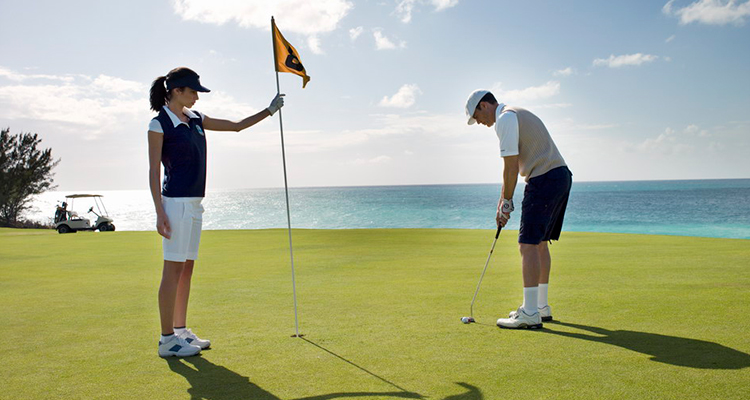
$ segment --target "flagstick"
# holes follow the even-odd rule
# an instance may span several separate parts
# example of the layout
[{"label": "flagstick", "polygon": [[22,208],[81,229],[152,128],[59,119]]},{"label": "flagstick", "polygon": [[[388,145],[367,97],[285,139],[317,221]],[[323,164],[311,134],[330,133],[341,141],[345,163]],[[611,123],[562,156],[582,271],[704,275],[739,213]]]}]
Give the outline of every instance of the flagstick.
[{"label": "flagstick", "polygon": [[[301,337],[299,330],[297,306],[296,290],[295,273],[293,252],[290,211],[289,200],[287,174],[285,155],[285,151],[283,131],[283,123],[281,109],[278,109],[280,126],[281,142],[283,166],[285,188],[286,206],[288,225],[288,230],[290,254],[292,273],[293,294],[295,318],[295,333],[294,337]],[[272,41],[274,52],[274,69],[276,72],[277,96],[280,93],[279,74],[276,68],[276,50],[273,25],[276,25],[272,16]]]}]

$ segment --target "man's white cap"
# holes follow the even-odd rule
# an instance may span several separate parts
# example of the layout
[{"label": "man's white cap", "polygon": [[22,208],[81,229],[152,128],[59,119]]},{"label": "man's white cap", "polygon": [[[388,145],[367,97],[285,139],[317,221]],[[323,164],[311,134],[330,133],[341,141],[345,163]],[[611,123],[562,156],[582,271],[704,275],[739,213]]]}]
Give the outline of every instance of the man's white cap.
[{"label": "man's white cap", "polygon": [[489,92],[488,90],[478,89],[471,93],[467,100],[466,105],[465,112],[468,119],[467,124],[472,125],[476,123],[476,120],[472,117],[481,99]]}]

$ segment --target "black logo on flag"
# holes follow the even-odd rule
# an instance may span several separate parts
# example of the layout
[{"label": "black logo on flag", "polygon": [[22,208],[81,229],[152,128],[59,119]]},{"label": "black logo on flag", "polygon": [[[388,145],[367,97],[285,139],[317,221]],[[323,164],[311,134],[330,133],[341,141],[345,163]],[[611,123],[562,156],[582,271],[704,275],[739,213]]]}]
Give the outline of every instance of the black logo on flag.
[{"label": "black logo on flag", "polygon": [[296,71],[303,72],[304,68],[297,56],[294,53],[291,46],[287,46],[288,53],[289,53],[285,61],[285,66],[291,69]]}]

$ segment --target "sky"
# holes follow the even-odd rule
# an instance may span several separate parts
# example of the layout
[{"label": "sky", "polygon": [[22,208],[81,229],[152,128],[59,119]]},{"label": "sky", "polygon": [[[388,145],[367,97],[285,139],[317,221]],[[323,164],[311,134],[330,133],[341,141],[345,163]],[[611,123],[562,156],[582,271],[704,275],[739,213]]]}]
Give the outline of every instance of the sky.
[{"label": "sky", "polygon": [[[476,183],[499,183],[503,179],[498,140],[492,128],[467,125],[463,107],[469,94],[477,88],[491,89],[501,103],[528,108],[544,121],[577,181],[750,178],[750,0],[517,1],[493,0],[232,0],[28,1],[0,0],[0,125],[13,133],[36,132],[60,160],[54,178],[59,190],[148,190],[147,126],[155,114],[149,110],[148,91],[153,79],[180,65],[194,69],[211,92],[202,94],[194,108],[212,117],[239,120],[266,108],[277,91],[269,23],[272,15],[287,40],[296,47],[311,80],[304,90],[300,76],[280,74],[280,86],[287,99],[282,111],[289,183],[293,187]],[[208,132],[208,189],[284,187],[278,114],[242,132]]]}]

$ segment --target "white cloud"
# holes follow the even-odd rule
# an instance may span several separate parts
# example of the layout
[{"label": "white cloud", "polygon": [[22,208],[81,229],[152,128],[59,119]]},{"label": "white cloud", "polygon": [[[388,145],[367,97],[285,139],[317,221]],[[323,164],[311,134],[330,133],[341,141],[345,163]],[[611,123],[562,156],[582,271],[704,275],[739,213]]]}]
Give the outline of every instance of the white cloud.
[{"label": "white cloud", "polygon": [[[52,84],[43,81],[51,79],[49,75],[28,75],[1,68],[3,76],[12,76],[13,80],[24,83],[13,85],[0,86],[0,118],[11,119],[25,119],[61,123],[60,129],[66,128],[65,124],[73,124],[66,127],[71,130],[82,129],[83,137],[90,138],[111,131],[122,122],[136,118],[148,121],[148,86],[142,83],[104,75],[100,75],[94,78],[82,75],[59,77],[53,78],[63,82]],[[38,101],[46,98],[56,100],[53,102]]]},{"label": "white cloud", "polygon": [[402,41],[397,45],[392,41],[386,37],[382,34],[382,30],[379,28],[374,30],[373,35],[376,45],[377,50],[390,50],[398,48],[406,48],[406,42]]},{"label": "white cloud", "polygon": [[664,14],[678,17],[681,25],[685,25],[695,22],[710,25],[725,25],[729,24],[740,25],[744,24],[745,18],[750,17],[750,0],[744,2],[733,0],[698,0],[684,7],[673,7],[674,0],[670,0],[664,6],[662,10]]},{"label": "white cloud", "polygon": [[409,23],[412,18],[412,12],[418,4],[429,4],[433,6],[435,11],[441,11],[454,6],[458,4],[458,0],[401,0],[396,7],[395,14],[400,18],[403,23]]},{"label": "white cloud", "polygon": [[385,107],[408,108],[415,104],[416,100],[416,95],[422,93],[418,86],[415,84],[405,84],[399,89],[397,93],[390,97],[386,96],[381,100],[379,104],[381,107]]},{"label": "white cloud", "polygon": [[[673,153],[679,149],[675,146],[679,146],[674,129],[670,128],[666,128],[665,131],[655,138],[651,138],[647,139],[637,146],[637,149],[641,151],[656,152],[664,154]],[[679,150],[686,150],[685,145],[683,145]]]},{"label": "white cloud", "polygon": [[395,12],[400,18],[403,23],[409,23],[412,17],[412,13],[416,0],[402,0],[397,6]]},{"label": "white cloud", "polygon": [[293,32],[308,35],[333,31],[353,7],[353,3],[346,0],[319,0],[313,1],[301,0],[172,0],[173,10],[185,20],[195,21],[204,23],[223,24],[230,22],[236,22],[240,27],[270,29],[270,17],[274,15],[282,33]]},{"label": "white cloud", "polygon": [[[154,114],[150,112],[148,99],[149,85],[143,83],[105,75],[90,77],[83,75],[70,76],[70,80],[54,84],[46,83],[44,75],[26,75],[1,68],[0,69],[17,77],[23,84],[0,86],[0,119],[25,119],[57,123],[60,129],[80,134],[88,140],[117,131],[132,121],[144,121],[143,131],[147,122]],[[236,100],[231,96],[221,91],[212,91],[208,98],[200,100],[196,108],[207,115],[240,116],[251,114],[259,110]],[[38,99],[53,98],[55,102],[43,102]]]},{"label": "white cloud", "polygon": [[507,104],[512,103],[523,104],[552,97],[560,93],[560,83],[556,81],[550,81],[542,85],[530,87],[524,89],[514,90],[504,90],[502,87],[502,83],[495,84],[491,90],[498,100]]},{"label": "white cloud", "polygon": [[645,63],[652,62],[659,58],[658,56],[639,53],[634,54],[617,56],[613,55],[606,59],[596,59],[592,62],[594,66],[606,66],[610,68],[619,68],[625,66],[639,66]]},{"label": "white cloud", "polygon": [[573,67],[567,67],[567,68],[555,71],[553,73],[554,76],[569,76],[573,74],[574,72],[572,68]]},{"label": "white cloud", "polygon": [[17,73],[4,67],[0,67],[0,77],[4,77],[10,80],[19,82],[32,79],[37,79],[54,80],[66,82],[72,82],[75,78],[69,75],[63,76],[54,75],[34,74],[27,74]]},{"label": "white cloud", "polygon": [[672,35],[666,39],[665,42],[665,43],[669,43],[673,41],[676,37],[676,35]]},{"label": "white cloud", "polygon": [[260,110],[246,103],[242,103],[229,94],[225,92],[217,90],[212,90],[210,94],[199,100],[194,107],[201,112],[210,116],[217,116],[221,118],[236,119],[238,120],[247,115],[252,115]]},{"label": "white cloud", "polygon": [[454,6],[458,4],[459,0],[431,0],[431,2],[435,7],[436,11],[440,11]]},{"label": "white cloud", "polygon": [[707,131],[709,130],[702,129],[698,126],[694,124],[692,124],[687,127],[686,128],[684,132],[688,135],[702,137],[709,137],[712,135]]},{"label": "white cloud", "polygon": [[138,82],[125,80],[120,78],[103,75],[99,75],[91,84],[93,89],[116,94],[126,94],[127,92],[144,93],[147,89],[142,83]]},{"label": "white cloud", "polygon": [[655,152],[663,154],[691,154],[697,145],[706,148],[707,144],[701,141],[712,136],[708,130],[703,129],[692,123],[680,132],[670,127],[666,128],[664,132],[654,138],[648,138],[636,146],[637,150],[645,152]]},{"label": "white cloud", "polygon": [[324,54],[324,53],[321,47],[320,39],[316,36],[309,36],[308,39],[308,46],[312,52],[314,54],[319,54],[317,55]]},{"label": "white cloud", "polygon": [[363,28],[362,26],[358,26],[360,27],[353,28],[349,30],[349,34],[352,41],[354,41],[362,34],[364,29]]}]

